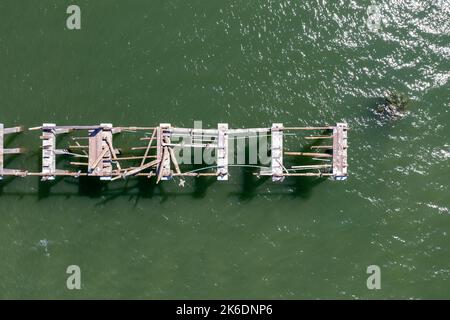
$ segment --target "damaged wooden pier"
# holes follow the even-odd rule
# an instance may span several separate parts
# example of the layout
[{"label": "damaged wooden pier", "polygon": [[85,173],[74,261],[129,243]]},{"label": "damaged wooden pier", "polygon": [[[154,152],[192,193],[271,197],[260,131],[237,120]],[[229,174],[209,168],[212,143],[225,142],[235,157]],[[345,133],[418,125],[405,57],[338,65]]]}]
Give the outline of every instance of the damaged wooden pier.
[{"label": "damaged wooden pier", "polygon": [[[108,123],[90,126],[58,126],[53,123],[45,123],[41,126],[30,128],[31,131],[40,131],[41,147],[42,151],[40,172],[32,172],[22,169],[12,169],[4,168],[4,156],[24,153],[24,148],[4,148],[4,136],[10,134],[18,134],[24,131],[23,127],[6,128],[0,123],[0,180],[5,176],[39,176],[44,181],[51,181],[58,177],[73,177],[88,176],[111,181],[135,176],[154,177],[157,183],[177,177],[191,177],[214,176],[220,181],[227,181],[230,175],[228,168],[239,165],[230,164],[230,159],[234,159],[234,150],[231,146],[235,139],[246,139],[260,135],[266,135],[270,141],[270,166],[260,166],[260,171],[253,173],[258,176],[269,176],[274,181],[282,181],[287,177],[330,177],[336,180],[345,180],[347,176],[347,134],[348,128],[346,123],[338,123],[334,126],[310,127],[284,127],[282,123],[275,123],[269,128],[230,129],[227,123],[219,123],[215,129],[191,128],[183,128],[164,123],[154,127],[116,127]],[[215,164],[193,170],[182,170],[190,164],[182,163],[175,153],[189,149],[213,150]],[[305,141],[309,143],[308,150],[294,151],[284,151],[285,135],[294,136],[299,133],[306,133]],[[141,145],[124,148],[116,148],[114,144],[114,136],[121,133],[131,133],[141,135],[136,139]],[[287,162],[309,158],[314,163],[288,166]],[[57,148],[57,139],[63,136],[71,142],[63,149]],[[57,157],[69,157],[68,167],[58,168]],[[128,150],[132,155],[123,155],[123,150]]]}]

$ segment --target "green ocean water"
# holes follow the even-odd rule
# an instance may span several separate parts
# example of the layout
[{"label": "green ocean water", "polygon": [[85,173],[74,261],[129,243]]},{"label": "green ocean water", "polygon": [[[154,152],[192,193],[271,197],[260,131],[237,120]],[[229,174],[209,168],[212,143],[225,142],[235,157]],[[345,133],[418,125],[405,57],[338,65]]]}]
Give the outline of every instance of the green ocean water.
[{"label": "green ocean water", "polygon": [[[194,120],[202,120],[204,127],[216,127],[218,122],[227,122],[232,127],[263,127],[279,121],[286,126],[321,125],[345,121],[349,124],[349,179],[343,183],[325,179],[291,178],[280,184],[255,179],[249,170],[232,168],[230,182],[218,183],[214,178],[188,179],[183,189],[174,180],[157,185],[143,178],[104,184],[93,180],[67,178],[51,183],[40,183],[38,178],[4,179],[0,184],[0,298],[185,298],[364,299],[387,298],[450,298],[450,144],[449,140],[450,10],[448,1],[422,0],[374,1],[380,6],[383,22],[376,33],[366,26],[368,1],[182,0],[115,1],[1,0],[0,9],[0,121],[6,125],[38,126],[47,121],[62,125],[110,123],[117,125],[153,126],[163,122],[190,127]],[[412,98],[409,116],[397,121],[383,121],[372,111],[386,90],[402,91]],[[27,146],[27,154],[7,158],[7,167],[39,170],[40,142],[37,132],[27,132],[7,140],[8,146]],[[81,9],[82,30],[66,30],[67,5],[76,3]],[[73,264],[81,266],[82,290],[66,289],[66,267]],[[381,269],[381,290],[366,289],[366,267],[377,264]]]}]

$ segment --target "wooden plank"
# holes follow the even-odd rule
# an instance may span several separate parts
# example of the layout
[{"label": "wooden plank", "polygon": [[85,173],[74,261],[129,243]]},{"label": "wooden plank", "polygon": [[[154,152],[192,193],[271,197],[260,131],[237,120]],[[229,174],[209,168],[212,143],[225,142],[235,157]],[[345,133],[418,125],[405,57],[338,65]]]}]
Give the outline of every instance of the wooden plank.
[{"label": "wooden plank", "polygon": [[334,137],[332,136],[308,136],[304,138],[308,140],[324,139],[331,139]]},{"label": "wooden plank", "polygon": [[56,156],[55,152],[56,146],[56,134],[54,130],[55,124],[45,123],[42,127],[42,171],[43,175],[41,181],[53,180],[55,179],[56,167]]},{"label": "wooden plank", "polygon": [[161,127],[158,127],[157,130],[157,160],[161,162],[162,158],[162,151],[161,146],[162,140],[161,142],[162,136],[161,131]]},{"label": "wooden plank", "polygon": [[272,181],[280,182],[284,179],[283,174],[283,123],[273,123],[271,130],[271,167]]},{"label": "wooden plank", "polygon": [[[312,172],[307,172],[305,173],[292,173],[284,174],[285,177],[299,177],[303,176],[308,177],[320,177],[333,176],[333,174],[331,173],[326,173],[316,172],[318,173]],[[259,173],[254,173],[254,175],[265,176],[270,176],[272,175],[271,172],[261,172]]]},{"label": "wooden plank", "polygon": [[323,158],[332,158],[333,156],[333,155],[325,153],[318,153],[300,152],[286,152],[283,154],[293,156],[305,156]]},{"label": "wooden plank", "polygon": [[106,140],[106,142],[111,153],[112,157],[113,160],[116,161],[117,168],[120,170],[121,170],[121,166],[118,160],[119,160],[117,156],[117,152],[116,151],[113,147],[109,142],[109,140]]},{"label": "wooden plank", "polygon": [[6,154],[18,154],[23,153],[25,152],[25,148],[5,148],[7,149],[3,149],[3,153]]},{"label": "wooden plank", "polygon": [[[147,146],[142,146],[144,147],[132,147],[131,150],[146,150],[147,148]],[[157,146],[150,146],[149,150],[150,149],[157,149]]]},{"label": "wooden plank", "polygon": [[167,147],[165,147],[162,153],[162,157],[161,160],[157,160],[158,162],[158,172],[157,185],[162,179],[164,174],[164,170],[163,163],[164,162],[167,155]]},{"label": "wooden plank", "polygon": [[163,123],[161,124],[160,125],[160,148],[163,148],[163,156],[159,165],[160,169],[159,169],[162,174],[160,180],[167,180],[171,179],[171,174],[170,165],[171,167],[170,154],[168,148],[163,145],[167,144],[167,140],[164,138],[169,135],[166,133],[171,132],[171,124],[167,123]]},{"label": "wooden plank", "polygon": [[102,172],[101,176],[101,180],[110,180],[113,168],[112,165],[112,154],[110,147],[111,145],[111,149],[113,144],[112,140],[113,134],[112,132],[113,126],[112,124],[101,124],[102,130],[102,146],[101,144],[102,151],[106,149],[107,150],[105,154],[101,163],[101,168]]},{"label": "wooden plank", "polygon": [[228,149],[229,151],[228,144],[228,123],[219,123],[218,126],[218,134],[217,157],[217,180],[222,181],[227,181],[229,176],[228,173]]},{"label": "wooden plank", "polygon": [[318,145],[320,146],[311,146],[311,149],[332,149],[333,147],[334,146],[321,145],[323,146]]},{"label": "wooden plank", "polygon": [[103,180],[108,180],[111,178],[112,170],[112,151],[111,153],[112,145],[112,131],[113,127],[112,124],[100,124],[100,126],[94,130],[91,130],[89,136],[89,163],[88,172],[93,176],[99,176]]},{"label": "wooden plank", "polygon": [[124,177],[124,178],[130,176],[135,175],[140,172],[144,170],[155,166],[159,163],[158,160],[153,160],[155,161],[149,162],[147,163],[142,166],[139,167],[126,172],[121,176]]},{"label": "wooden plank", "polygon": [[319,127],[284,127],[285,132],[287,130],[331,130],[335,127],[331,126],[323,126]]},{"label": "wooden plank", "polygon": [[163,158],[162,163],[162,172],[163,172],[161,180],[167,180],[171,179],[171,165],[170,148],[168,147],[164,147],[164,151],[165,155]]},{"label": "wooden plank", "polygon": [[101,173],[101,169],[94,166],[95,163],[99,157],[102,151],[101,148],[102,142],[102,138],[101,129],[97,128],[97,129],[91,131],[89,135],[89,159],[88,163],[89,163],[88,171],[89,173],[94,175],[99,174]]},{"label": "wooden plank", "polygon": [[334,135],[333,144],[333,175],[336,180],[347,180],[347,147],[348,149],[347,140],[347,132],[348,128],[346,123],[337,123],[337,124],[333,131],[333,137]]},{"label": "wooden plank", "polygon": [[68,162],[72,165],[81,166],[89,166],[89,165],[88,163],[76,162]]},{"label": "wooden plank", "polygon": [[144,160],[158,157],[155,155],[150,155],[145,157],[141,156],[136,156],[122,157],[118,157],[114,160],[124,161],[129,160]]},{"label": "wooden plank", "polygon": [[[177,174],[181,174],[181,171],[177,160],[173,149],[174,148],[168,147],[170,158],[172,162],[173,163]],[[170,138],[166,138],[167,141],[170,145]]]},{"label": "wooden plank", "polygon": [[151,137],[148,143],[147,147],[145,151],[144,156],[141,162],[141,166],[143,166],[145,162],[145,160],[148,154],[152,143],[155,137],[156,133],[156,129],[154,129]]},{"label": "wooden plank", "polygon": [[104,160],[103,159],[106,154],[109,151],[106,147],[105,150],[104,148],[100,154],[99,154],[97,158],[94,162],[91,167],[92,170],[96,171],[96,169],[100,163],[100,162]]},{"label": "wooden plank", "polygon": [[142,127],[134,126],[131,126],[127,127],[114,127],[113,130],[114,133],[118,133],[122,131],[146,131],[153,130],[156,128],[154,127]]},{"label": "wooden plank", "polygon": [[302,165],[298,166],[293,166],[290,168],[295,169],[299,169],[303,170],[312,169],[329,168],[333,166],[331,165]]},{"label": "wooden plank", "polygon": [[182,143],[178,144],[168,143],[163,143],[163,146],[175,147],[186,148],[217,148],[218,146],[217,144],[213,143],[196,143],[188,144]]},{"label": "wooden plank", "polygon": [[24,131],[24,127],[22,126],[15,126],[17,127],[6,128],[5,127],[3,132],[4,134],[19,133]]}]

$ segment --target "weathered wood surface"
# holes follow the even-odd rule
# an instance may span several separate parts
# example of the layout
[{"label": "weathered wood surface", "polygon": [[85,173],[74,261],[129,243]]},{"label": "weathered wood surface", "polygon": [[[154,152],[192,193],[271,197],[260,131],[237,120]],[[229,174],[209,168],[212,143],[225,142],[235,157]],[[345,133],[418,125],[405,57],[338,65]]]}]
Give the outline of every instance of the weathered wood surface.
[{"label": "weathered wood surface", "polygon": [[150,139],[147,146],[145,150],[144,157],[143,157],[141,162],[141,166],[143,166],[145,162],[145,160],[150,150],[152,144],[154,140],[156,133],[156,129],[154,129]]},{"label": "weathered wood surface", "polygon": [[224,181],[228,180],[228,141],[228,134],[227,132],[228,128],[228,124],[224,123],[220,123],[218,126],[218,131],[217,166],[217,180]]},{"label": "weathered wood surface", "polygon": [[172,176],[170,166],[171,168],[171,161],[170,157],[169,146],[163,146],[168,143],[165,137],[169,137],[172,129],[170,124],[164,123],[160,125],[160,135],[159,146],[158,150],[162,149],[160,161],[158,169],[160,174],[158,177],[158,180],[169,180]]},{"label": "weathered wood surface", "polygon": [[112,171],[112,154],[110,149],[110,145],[112,148],[112,125],[106,124],[90,131],[89,136],[89,160],[88,171],[92,176],[96,176],[107,177],[111,175]]},{"label": "weathered wood surface", "polygon": [[42,170],[41,170],[44,175],[42,178],[43,181],[50,180],[54,180],[56,172],[56,156],[55,152],[56,146],[56,134],[54,130],[54,124],[43,124],[43,130],[41,138],[42,138]]},{"label": "weathered wood surface", "polygon": [[309,136],[305,137],[305,139],[310,140],[326,139],[331,139],[334,137],[332,136]]},{"label": "weathered wood surface", "polygon": [[[0,175],[25,176],[41,176],[43,180],[51,180],[58,176],[96,176],[103,180],[114,180],[130,176],[136,176],[157,177],[157,182],[175,177],[187,177],[216,176],[218,180],[228,180],[229,174],[228,152],[230,139],[246,139],[270,133],[271,139],[271,163],[269,167],[261,171],[258,175],[271,176],[273,181],[281,181],[286,177],[306,176],[317,177],[332,176],[337,180],[344,180],[347,176],[347,124],[339,123],[335,126],[307,127],[285,127],[280,123],[275,123],[269,128],[229,129],[227,124],[219,124],[217,129],[179,128],[163,123],[156,127],[114,127],[110,124],[102,124],[94,126],[57,126],[53,124],[47,124],[31,129],[42,129],[42,172],[30,172],[3,168],[4,162],[4,155],[23,152],[23,148],[4,148],[4,134],[22,132],[22,127],[5,128],[0,124]],[[183,172],[182,164],[178,163],[175,153],[174,148],[216,148],[216,167],[205,168],[205,172]],[[310,147],[312,152],[302,152],[284,151],[283,140],[283,132],[289,131],[329,130],[333,129],[332,133],[314,136],[314,132],[304,139],[332,139],[332,143],[324,145],[317,144]],[[131,150],[143,150],[143,156],[117,156],[121,151],[113,148],[113,134],[126,131],[136,132],[140,130],[151,132],[145,132],[148,136],[139,139],[147,142],[145,146],[131,148]],[[87,170],[72,172],[56,169],[56,155],[65,155],[76,157],[88,157],[87,162],[69,162],[73,165],[87,167]],[[328,161],[329,164],[291,166],[288,170],[283,163],[283,155],[311,157],[312,160]],[[84,130],[89,132],[88,137],[72,137],[72,144],[66,149],[56,149],[56,138],[58,134],[73,132],[77,130]],[[176,143],[171,142],[171,137],[188,139],[187,143],[182,142]],[[132,162],[130,166],[123,165],[132,160],[139,160],[140,164]],[[77,141],[82,139],[88,139],[83,145]],[[150,153],[151,149],[156,149],[156,155]]]},{"label": "weathered wood surface", "polygon": [[336,180],[345,180],[347,177],[347,147],[348,149],[347,140],[347,132],[348,128],[346,123],[338,123],[333,131],[334,140],[333,138],[333,174]]},{"label": "weathered wood surface", "polygon": [[283,179],[283,124],[279,123],[273,123],[271,130],[271,163],[272,177],[272,181],[282,181]]},{"label": "weathered wood surface", "polygon": [[296,156],[306,156],[310,157],[327,158],[332,158],[333,156],[333,155],[325,153],[319,153],[301,152],[291,152],[287,151],[289,152],[284,152],[285,155]]}]

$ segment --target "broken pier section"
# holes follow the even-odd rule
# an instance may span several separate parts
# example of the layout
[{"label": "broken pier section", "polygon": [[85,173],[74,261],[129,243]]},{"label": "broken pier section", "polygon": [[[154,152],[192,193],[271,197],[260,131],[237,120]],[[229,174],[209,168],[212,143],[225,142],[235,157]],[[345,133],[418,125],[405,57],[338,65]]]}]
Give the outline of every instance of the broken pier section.
[{"label": "broken pier section", "polygon": [[[230,157],[235,157],[230,152],[230,142],[237,138],[244,139],[262,134],[270,137],[270,166],[264,167],[255,174],[259,176],[271,176],[273,181],[283,181],[285,177],[313,176],[318,177],[331,177],[337,180],[345,180],[347,176],[347,134],[348,128],[346,123],[338,123],[334,126],[312,127],[284,127],[282,123],[275,123],[269,128],[230,129],[227,123],[219,123],[217,128],[211,129],[175,127],[168,123],[163,123],[155,127],[116,127],[108,123],[91,126],[58,126],[52,123],[46,123],[41,126],[29,129],[41,131],[42,149],[42,167],[40,172],[31,172],[24,170],[4,169],[4,155],[22,153],[22,148],[4,149],[4,135],[22,132],[22,127],[5,128],[0,123],[0,179],[4,176],[40,176],[44,181],[53,180],[59,176],[87,176],[98,177],[102,180],[114,180],[136,176],[155,177],[157,183],[177,177],[187,177],[214,176],[221,182],[229,179]],[[193,170],[183,171],[185,164],[179,162],[174,151],[187,148],[214,149],[215,165]],[[140,155],[123,156],[123,149],[114,148],[114,135],[123,132],[130,132],[144,135],[137,140],[145,144],[126,149],[131,152],[144,152]],[[284,151],[285,134],[294,135],[300,132],[307,133],[304,139],[310,143],[309,150],[295,151]],[[287,158],[291,160],[308,158],[319,163],[287,166],[285,162]],[[61,169],[57,168],[57,156],[76,158],[69,162],[70,168]],[[57,137],[70,134],[70,144],[64,149],[57,149]]]}]

